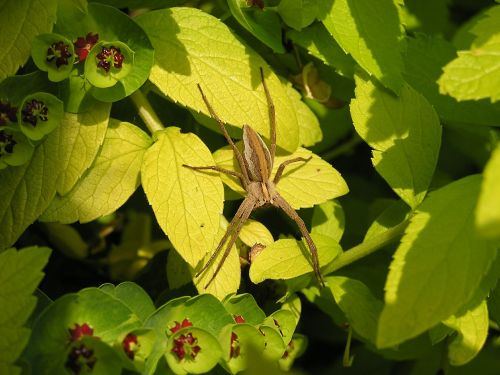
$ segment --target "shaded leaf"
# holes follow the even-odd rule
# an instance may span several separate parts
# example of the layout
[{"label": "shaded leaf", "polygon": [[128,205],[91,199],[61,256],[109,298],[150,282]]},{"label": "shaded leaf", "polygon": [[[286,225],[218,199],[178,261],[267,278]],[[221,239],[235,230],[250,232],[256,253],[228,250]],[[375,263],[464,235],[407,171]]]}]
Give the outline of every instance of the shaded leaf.
[{"label": "shaded leaf", "polygon": [[345,221],[344,213],[341,205],[335,201],[329,200],[319,205],[314,207],[311,226],[311,233],[316,233],[328,236],[339,242],[344,231]]},{"label": "shaded leaf", "polygon": [[497,254],[496,244],[480,239],[474,229],[474,210],[479,192],[480,176],[468,176],[431,193],[416,211],[394,256],[385,287],[385,305],[378,325],[377,343],[378,347],[389,347],[400,343],[421,333],[455,313],[465,302],[470,300],[488,272]]},{"label": "shaded leaf", "polygon": [[43,277],[42,269],[47,263],[50,253],[50,249],[45,247],[38,247],[34,246],[20,250],[10,249],[0,253],[0,282],[2,286],[2,292],[0,296],[0,334],[2,338],[0,342],[0,374],[21,374],[21,369],[14,364],[21,354],[28,341],[31,332],[25,325],[36,304],[36,298],[32,295]]},{"label": "shaded leaf", "polygon": [[364,77],[356,76],[356,98],[351,103],[351,113],[356,130],[361,137],[374,149],[372,161],[376,169],[392,188],[410,207],[415,208],[424,198],[432,178],[437,161],[441,140],[441,128],[438,117],[433,108],[424,97],[407,85],[403,86],[399,97],[396,97]]}]

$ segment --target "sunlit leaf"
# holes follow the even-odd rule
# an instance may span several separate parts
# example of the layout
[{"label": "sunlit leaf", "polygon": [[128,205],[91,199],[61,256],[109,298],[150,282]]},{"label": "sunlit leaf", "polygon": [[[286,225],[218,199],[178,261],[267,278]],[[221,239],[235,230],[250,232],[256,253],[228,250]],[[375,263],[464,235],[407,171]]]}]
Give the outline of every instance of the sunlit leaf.
[{"label": "sunlit leaf", "polygon": [[500,236],[500,142],[492,154],[485,168],[483,175],[483,181],[481,185],[481,190],[478,203],[476,210],[476,225],[481,234],[487,237],[496,237]]},{"label": "sunlit leaf", "polygon": [[268,105],[260,78],[259,67],[263,68],[266,81],[276,108],[277,128],[277,144],[290,152],[294,152],[299,143],[299,132],[297,116],[285,89],[276,76],[271,72],[262,58],[233,34],[227,26],[215,17],[196,9],[184,7],[149,12],[136,18],[137,22],[148,31],[148,35],[155,49],[155,62],[149,78],[163,94],[175,102],[208,115],[209,113],[197,87],[199,83],[215,111],[223,121],[240,128],[245,124],[251,124],[256,131],[268,138],[270,133]]},{"label": "sunlit leaf", "polygon": [[179,128],[169,127],[163,131],[155,133],[157,140],[146,152],[144,157],[141,175],[143,188],[156,216],[157,221],[177,251],[188,264],[194,268],[203,257],[213,249],[219,227],[220,218],[223,204],[223,188],[219,177],[214,173],[194,171],[182,166],[184,164],[196,166],[214,163],[209,150],[195,134],[182,134]]}]

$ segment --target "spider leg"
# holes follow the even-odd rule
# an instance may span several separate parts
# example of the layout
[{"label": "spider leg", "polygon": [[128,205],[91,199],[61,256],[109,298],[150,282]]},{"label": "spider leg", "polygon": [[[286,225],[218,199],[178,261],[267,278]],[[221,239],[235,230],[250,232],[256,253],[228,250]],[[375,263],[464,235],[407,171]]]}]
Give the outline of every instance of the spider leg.
[{"label": "spider leg", "polygon": [[216,166],[189,166],[191,165],[182,164],[182,166],[193,170],[211,170],[218,171],[218,172],[233,176],[239,179],[242,186],[244,186],[243,182],[244,176],[243,178],[243,174],[235,171],[229,170]]},{"label": "spider leg", "polygon": [[[235,228],[233,232],[229,241],[226,246],[226,249],[215,271],[207,283],[204,287],[206,289],[215,278],[221,269],[233,246],[240,232],[243,225],[247,220],[255,207],[255,199],[252,198],[252,201],[249,201],[244,208],[241,215],[240,219],[235,223]],[[242,204],[243,207],[245,200]]]},{"label": "spider leg", "polygon": [[248,175],[246,167],[241,153],[227,132],[226,128],[225,128],[224,124],[215,112],[205,95],[200,85],[201,84],[197,84],[199,90],[201,94],[202,98],[206,105],[212,118],[218,123],[219,127],[227,141],[230,146],[231,146],[240,166],[242,173],[243,179],[242,179],[244,189],[248,185],[250,181]]},{"label": "spider leg", "polygon": [[302,219],[283,197],[277,194],[273,201],[273,205],[274,205],[282,209],[297,225],[301,233],[305,238],[309,248],[311,252],[312,263],[315,275],[321,286],[323,287],[325,286],[323,278],[321,274],[320,269],[318,255],[316,246],[313,241]]},{"label": "spider leg", "polygon": [[263,85],[267,100],[268,104],[271,132],[271,141],[270,145],[271,163],[272,165],[274,162],[276,147],[276,122],[275,107],[271,96],[264,78],[264,73],[262,67],[260,67],[260,71],[261,79]]},{"label": "spider leg", "polygon": [[280,164],[280,165],[274,178],[273,183],[276,185],[278,183],[282,176],[285,167],[290,164],[295,162],[302,161],[306,162],[310,160],[313,156],[307,157],[309,158],[298,157],[288,160],[287,160]]},{"label": "spider leg", "polygon": [[[224,235],[221,239],[218,245],[203,268],[196,273],[195,277],[199,277],[202,273],[206,271],[214,261],[234,229],[238,227],[238,225],[242,218],[248,210],[248,216],[253,209],[255,205],[255,198],[252,196],[247,196],[242,202],[233,218],[229,224],[227,229]],[[217,273],[225,259],[226,255],[221,262],[216,272]],[[210,283],[215,276],[215,275],[211,277]]]}]

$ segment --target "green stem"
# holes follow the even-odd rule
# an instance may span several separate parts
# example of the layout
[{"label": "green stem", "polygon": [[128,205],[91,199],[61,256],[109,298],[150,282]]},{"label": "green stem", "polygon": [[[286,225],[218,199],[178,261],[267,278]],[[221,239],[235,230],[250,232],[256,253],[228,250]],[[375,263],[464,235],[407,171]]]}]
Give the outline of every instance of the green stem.
[{"label": "green stem", "polygon": [[162,123],[146,97],[140,89],[134,92],[130,97],[137,109],[139,115],[145,124],[148,128],[151,134],[153,134],[157,131],[165,129]]},{"label": "green stem", "polygon": [[336,158],[341,155],[350,151],[358,144],[362,142],[362,140],[356,133],[353,137],[346,142],[337,147],[333,149],[328,151],[321,155],[322,159],[327,160],[325,161],[330,161]]},{"label": "green stem", "polygon": [[402,236],[409,223],[409,218],[399,224],[381,233],[342,253],[329,265],[325,268],[325,274],[330,273],[348,265],[374,252]]}]

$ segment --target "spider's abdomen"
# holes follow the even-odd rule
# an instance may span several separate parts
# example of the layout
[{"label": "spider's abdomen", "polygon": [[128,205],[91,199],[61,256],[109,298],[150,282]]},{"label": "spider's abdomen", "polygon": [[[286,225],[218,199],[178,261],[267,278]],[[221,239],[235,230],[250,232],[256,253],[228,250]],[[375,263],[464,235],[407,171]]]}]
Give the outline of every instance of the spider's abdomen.
[{"label": "spider's abdomen", "polygon": [[244,156],[245,161],[247,165],[249,177],[251,181],[265,182],[270,178],[273,167],[270,152],[268,148],[260,136],[248,125],[244,125],[243,128]]}]

